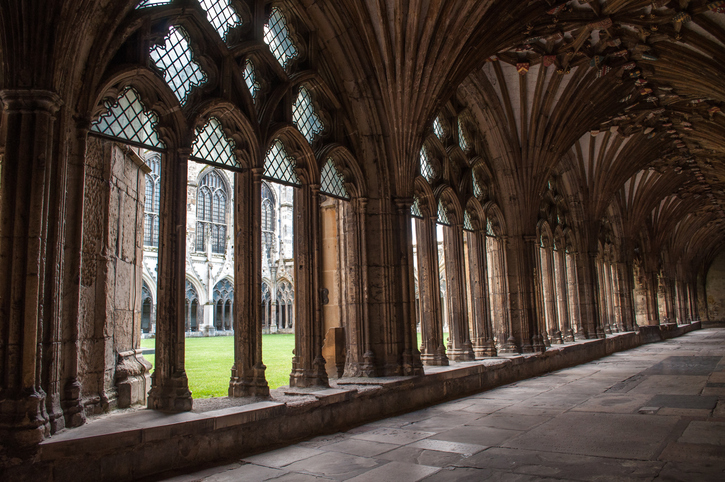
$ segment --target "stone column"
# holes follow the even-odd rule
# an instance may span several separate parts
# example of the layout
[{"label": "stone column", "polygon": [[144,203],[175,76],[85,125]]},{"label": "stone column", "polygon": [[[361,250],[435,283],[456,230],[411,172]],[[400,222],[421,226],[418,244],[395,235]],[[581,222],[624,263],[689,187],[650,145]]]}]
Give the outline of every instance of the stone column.
[{"label": "stone column", "polygon": [[[229,397],[239,397],[252,396],[265,397],[269,395],[269,389],[265,374],[266,367],[263,363],[262,338],[261,290],[262,286],[261,261],[259,254],[262,250],[261,243],[261,168],[255,168],[235,175],[234,190],[234,288],[235,302],[233,306],[234,348],[234,364],[232,368],[228,393]],[[275,287],[271,287],[270,298],[274,296]],[[263,317],[269,317],[266,308]]]},{"label": "stone column", "polygon": [[421,360],[424,365],[435,366],[447,366],[449,362],[444,341],[442,311],[440,304],[440,288],[438,254],[436,238],[436,216],[430,216],[424,219],[415,219],[417,246],[418,268],[419,306],[421,323],[422,345]]},{"label": "stone column", "polygon": [[473,350],[476,359],[492,356],[496,356],[497,352],[493,339],[493,334],[490,315],[490,306],[487,270],[487,259],[486,234],[484,230],[476,230],[478,231],[465,233],[467,237],[468,275],[470,290],[472,320],[470,320],[473,333]]},{"label": "stone column", "polygon": [[517,342],[521,344],[521,350],[526,353],[542,352],[546,349],[539,324],[536,318],[537,314],[536,306],[537,302],[536,298],[538,269],[537,270],[539,243],[536,236],[517,236],[506,238],[506,248],[507,274],[509,279],[508,286],[509,291],[508,298],[510,304],[513,334]]},{"label": "stone column", "polygon": [[155,357],[155,367],[152,377],[152,387],[149,393],[148,408],[166,411],[190,411],[192,407],[192,398],[185,369],[185,299],[186,203],[189,149],[179,149],[175,151],[170,150],[162,158],[161,194],[158,279],[158,302]]},{"label": "stone column", "polygon": [[462,223],[448,227],[443,227],[446,273],[447,278],[448,316],[451,345],[448,355],[449,359],[455,361],[469,361],[475,359],[470,338],[468,315],[465,286],[465,269],[463,231]]},{"label": "stone column", "polygon": [[646,297],[647,317],[649,325],[660,325],[659,316],[659,312],[657,302],[657,295],[656,284],[657,275],[653,272],[646,272]]},{"label": "stone column", "polygon": [[560,248],[554,250],[554,273],[556,285],[557,305],[557,312],[559,319],[559,324],[563,337],[562,342],[570,342],[574,341],[573,332],[570,325],[571,321],[568,306],[568,287],[565,256],[564,249]]},{"label": "stone column", "polygon": [[574,253],[567,253],[566,258],[566,264],[569,299],[569,312],[571,316],[571,326],[576,328],[573,334],[573,341],[580,341],[586,339],[585,331],[582,324],[581,311],[581,307],[579,297],[579,286],[577,270],[577,255]]},{"label": "stone column", "polygon": [[553,249],[549,246],[539,249],[539,252],[542,257],[542,281],[545,313],[548,326],[548,333],[551,343],[558,344],[563,344],[562,332],[559,323],[559,319],[556,307],[557,299],[555,284],[555,271]]},{"label": "stone column", "polygon": [[320,240],[321,236],[319,200],[319,185],[304,184],[301,188],[295,188],[295,209],[293,226],[294,242],[295,310],[295,351],[289,386],[302,388],[314,386],[329,387],[325,361],[322,355],[323,335],[320,280]]},{"label": "stone column", "polygon": [[579,257],[580,264],[579,265],[578,278],[580,285],[580,304],[583,324],[586,338],[590,339],[599,338],[604,338],[605,334],[601,325],[602,321],[599,306],[602,300],[600,299],[598,287],[597,252],[588,252]]},{"label": "stone column", "polygon": [[0,436],[10,447],[21,448],[38,443],[51,432],[45,405],[46,395],[41,386],[43,325],[43,310],[47,287],[45,278],[48,234],[48,222],[51,185],[54,181],[51,176],[56,164],[54,135],[56,115],[62,103],[59,97],[52,92],[36,90],[4,90],[0,94],[4,106],[2,123],[5,131],[5,148],[0,195],[0,315],[0,394]]}]

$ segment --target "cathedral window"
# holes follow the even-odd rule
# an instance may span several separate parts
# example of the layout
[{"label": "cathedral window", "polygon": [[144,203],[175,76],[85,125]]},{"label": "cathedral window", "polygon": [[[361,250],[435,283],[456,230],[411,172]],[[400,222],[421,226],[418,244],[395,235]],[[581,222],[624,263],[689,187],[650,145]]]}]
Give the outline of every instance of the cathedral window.
[{"label": "cathedral window", "polygon": [[483,192],[476,176],[475,171],[472,171],[473,196],[480,200],[481,196],[482,198]]},{"label": "cathedral window", "polygon": [[266,183],[262,183],[261,219],[262,239],[263,255],[271,259],[271,251],[273,246],[274,240],[275,214],[275,200],[273,192],[269,185]]},{"label": "cathedral window", "polygon": [[242,168],[234,155],[235,142],[226,136],[223,130],[221,122],[216,117],[210,117],[208,122],[200,129],[196,128],[196,138],[192,147],[192,158],[204,162],[234,168]]},{"label": "cathedral window", "polygon": [[145,175],[144,225],[144,246],[158,247],[159,243],[159,223],[160,201],[160,155],[154,154],[145,162],[152,171]]},{"label": "cathedral window", "polygon": [[165,144],[159,140],[156,130],[159,117],[153,111],[147,110],[140,100],[136,91],[130,87],[126,87],[121,93],[115,102],[105,101],[107,112],[99,117],[91,126],[90,131],[109,137],[133,144],[153,149],[165,149]]},{"label": "cathedral window", "polygon": [[268,23],[264,27],[264,35],[263,40],[269,47],[272,53],[285,70],[289,63],[299,55],[299,51],[292,41],[286,19],[279,9],[275,7],[271,12]]},{"label": "cathedral window", "polygon": [[207,76],[198,63],[193,60],[193,52],[189,44],[189,36],[183,28],[173,26],[169,28],[169,33],[164,39],[164,45],[158,45],[150,48],[150,57],[158,69],[163,71],[164,79],[172,90],[182,106],[184,106],[193,87],[203,85],[207,80]]},{"label": "cathedral window", "polygon": [[293,121],[299,130],[311,145],[324,130],[324,125],[319,116],[315,111],[312,101],[311,95],[307,88],[302,86],[299,90],[298,96],[293,106]]},{"label": "cathedral window", "polygon": [[226,40],[227,33],[234,27],[242,25],[242,21],[235,11],[229,0],[199,0],[200,4],[207,14],[207,18],[223,40]]},{"label": "cathedral window", "polygon": [[207,243],[211,243],[211,251],[215,254],[224,254],[226,250],[226,215],[227,193],[225,184],[219,172],[213,169],[201,179],[197,194],[197,216],[196,239],[196,250],[203,253],[207,248]]},{"label": "cathedral window", "polygon": [[264,165],[264,176],[269,179],[280,182],[285,184],[299,186],[301,183],[295,171],[296,167],[295,160],[288,156],[284,146],[280,140],[274,141],[265,158]]},{"label": "cathedral window", "polygon": [[256,78],[256,70],[253,62],[248,58],[245,63],[245,68],[243,74],[245,81],[250,92],[253,100],[256,103],[258,93],[260,89],[260,85]]},{"label": "cathedral window", "polygon": [[346,200],[350,200],[350,197],[346,190],[344,183],[344,178],[335,165],[332,159],[328,159],[322,168],[321,177],[321,192],[332,196]]},{"label": "cathedral window", "polygon": [[464,222],[463,229],[472,232],[474,231],[470,215],[468,211],[464,211]]},{"label": "cathedral window", "polygon": [[418,218],[422,219],[423,217],[422,213],[420,209],[420,200],[418,196],[414,196],[414,201],[412,205],[411,206],[411,214],[414,218]]},{"label": "cathedral window", "polygon": [[467,137],[467,134],[464,127],[461,117],[458,117],[458,139],[460,148],[464,151],[468,150],[470,146],[470,143]]}]

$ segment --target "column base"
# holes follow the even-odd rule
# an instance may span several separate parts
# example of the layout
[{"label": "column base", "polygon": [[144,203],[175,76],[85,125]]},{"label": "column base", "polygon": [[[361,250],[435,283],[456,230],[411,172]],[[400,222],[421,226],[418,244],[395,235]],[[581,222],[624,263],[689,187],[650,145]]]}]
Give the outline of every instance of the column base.
[{"label": "column base", "polygon": [[0,439],[7,448],[20,449],[39,444],[46,437],[50,436],[50,426],[44,406],[46,397],[44,391],[21,391],[15,394],[4,393],[4,398],[0,403]]},{"label": "column base", "polygon": [[436,353],[432,354],[421,353],[421,361],[424,366],[449,366],[449,359],[445,353],[441,354]]},{"label": "column base", "polygon": [[81,386],[77,379],[73,378],[67,382],[64,391],[64,396],[61,403],[65,420],[65,426],[68,428],[78,427],[84,424],[86,420],[84,409],[80,397]]},{"label": "column base", "polygon": [[573,330],[569,329],[570,330],[565,330],[564,335],[564,342],[572,342],[576,341],[576,339]]},{"label": "column base", "polygon": [[563,344],[564,341],[562,336],[562,332],[557,330],[558,331],[552,331],[550,337],[551,343],[554,344]]},{"label": "column base", "polygon": [[269,387],[265,377],[266,365],[259,365],[252,368],[252,373],[248,376],[240,377],[236,376],[237,370],[233,367],[228,392],[228,396],[231,398],[254,397],[269,397]]},{"label": "column base", "polygon": [[453,349],[448,352],[448,356],[449,360],[459,362],[471,361],[475,360],[475,356],[472,348],[465,347],[460,349]]},{"label": "column base", "polygon": [[419,352],[413,353],[412,351],[406,350],[403,354],[403,365],[402,367],[404,376],[417,376],[424,375],[424,371],[420,353]]},{"label": "column base", "polygon": [[481,344],[474,347],[474,354],[476,359],[486,358],[487,357],[493,357],[497,356],[497,352],[496,347],[493,340],[487,340]]},{"label": "column base", "polygon": [[534,335],[532,338],[532,352],[537,353],[541,353],[545,352],[547,348],[545,344],[544,343],[544,337],[541,336],[543,335]]},{"label": "column base", "polygon": [[312,369],[297,368],[293,368],[292,372],[290,375],[290,387],[297,388],[320,387],[329,388],[329,382],[325,366],[325,359],[318,357],[314,360]]},{"label": "column base", "polygon": [[161,411],[176,412],[191,411],[193,403],[192,395],[188,387],[188,379],[184,370],[173,374],[170,378],[166,380],[163,386],[152,386],[148,396],[148,408]]},{"label": "column base", "polygon": [[525,351],[523,345],[520,349],[516,342],[515,337],[511,336],[506,339],[506,340],[498,349],[498,355],[509,354],[519,354]]}]

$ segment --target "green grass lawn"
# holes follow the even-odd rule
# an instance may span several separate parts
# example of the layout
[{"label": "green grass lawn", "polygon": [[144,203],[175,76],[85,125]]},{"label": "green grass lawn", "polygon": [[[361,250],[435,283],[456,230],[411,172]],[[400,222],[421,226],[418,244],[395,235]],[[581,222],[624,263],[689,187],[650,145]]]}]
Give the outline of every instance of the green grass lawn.
[{"label": "green grass lawn", "polygon": [[[186,338],[186,371],[189,381],[189,386],[195,399],[227,396],[233,360],[233,336]],[[292,352],[294,348],[294,334],[270,334],[262,336],[263,346],[263,359],[266,366],[266,377],[269,385],[272,389],[289,384],[289,378],[291,367]],[[155,339],[142,339],[141,348],[153,348],[155,344]],[[154,355],[143,355],[148,360],[154,365],[155,361]],[[418,343],[420,347],[421,337],[418,333]],[[448,334],[444,333],[444,340],[447,340]]]},{"label": "green grass lawn", "polygon": [[[189,386],[195,399],[225,396],[227,395],[233,360],[233,335],[216,337],[186,338],[186,371],[189,381]],[[288,385],[294,346],[294,334],[272,334],[263,336],[263,359],[266,366],[266,377],[270,388],[277,388],[284,385]],[[141,348],[153,348],[155,344],[155,339],[142,339]],[[143,355],[148,360],[154,365],[154,355]]]}]

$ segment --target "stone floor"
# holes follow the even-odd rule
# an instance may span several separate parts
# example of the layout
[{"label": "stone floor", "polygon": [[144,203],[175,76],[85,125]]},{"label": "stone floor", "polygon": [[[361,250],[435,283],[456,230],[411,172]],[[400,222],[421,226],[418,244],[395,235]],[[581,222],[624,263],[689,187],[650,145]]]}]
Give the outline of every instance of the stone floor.
[{"label": "stone floor", "polygon": [[230,481],[290,481],[341,480],[381,482],[436,481],[612,480],[725,481],[725,329],[700,330],[665,342],[646,345],[592,362],[404,415],[371,423],[346,432],[317,438],[282,449],[245,458],[234,463],[174,477],[166,480],[215,482]]}]

